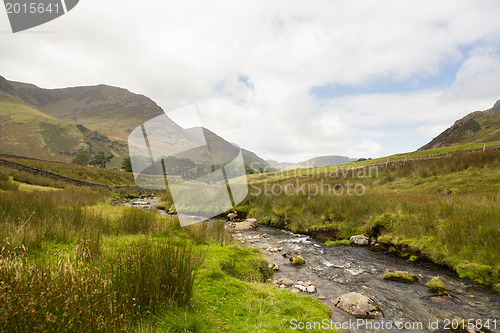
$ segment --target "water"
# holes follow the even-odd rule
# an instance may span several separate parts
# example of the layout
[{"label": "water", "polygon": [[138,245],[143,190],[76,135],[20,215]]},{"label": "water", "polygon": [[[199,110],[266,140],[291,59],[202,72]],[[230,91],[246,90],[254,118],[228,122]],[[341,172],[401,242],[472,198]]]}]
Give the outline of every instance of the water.
[{"label": "water", "polygon": [[[236,237],[249,245],[263,250],[269,261],[278,264],[280,268],[275,274],[275,280],[283,277],[298,281],[311,282],[317,289],[317,293],[311,296],[317,299],[320,294],[327,297],[322,302],[333,308],[332,321],[339,322],[357,321],[356,319],[333,305],[330,301],[343,294],[350,292],[358,292],[372,298],[380,307],[384,314],[384,322],[390,321],[405,325],[413,325],[406,332],[451,332],[443,328],[447,321],[467,319],[484,321],[490,320],[490,331],[500,332],[500,296],[469,281],[461,279],[452,271],[431,263],[410,263],[402,259],[379,252],[375,252],[363,247],[345,246],[327,247],[308,236],[264,226],[260,226],[253,230],[235,232]],[[413,284],[383,280],[382,276],[386,270],[399,271],[407,271],[419,277],[419,283]],[[439,296],[429,291],[424,283],[433,277],[439,277],[444,283],[447,290],[452,296]],[[287,254],[300,255],[307,261],[303,267],[292,267],[283,255]],[[270,247],[283,247],[282,251],[272,253],[266,250]],[[380,332],[391,331],[386,329],[355,330],[357,332],[368,331],[372,332],[376,331]],[[440,329],[429,328],[431,322],[434,325],[438,321]],[[419,330],[418,323],[424,328]]]}]

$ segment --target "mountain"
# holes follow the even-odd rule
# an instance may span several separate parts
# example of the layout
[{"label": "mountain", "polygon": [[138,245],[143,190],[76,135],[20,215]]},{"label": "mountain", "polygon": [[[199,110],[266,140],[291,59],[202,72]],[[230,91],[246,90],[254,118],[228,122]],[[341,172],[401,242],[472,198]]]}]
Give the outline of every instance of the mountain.
[{"label": "mountain", "polygon": [[476,143],[496,141],[500,141],[500,100],[498,100],[491,109],[483,111],[475,111],[456,121],[451,127],[447,129],[427,144],[417,150],[424,150],[470,143]]},{"label": "mountain", "polygon": [[164,113],[162,109],[153,101],[145,96],[132,93],[125,89],[104,85],[55,89],[43,89],[31,84],[10,81],[10,84],[20,98],[31,106],[52,117],[61,120],[85,125],[89,129],[102,133],[109,137],[126,141],[131,131],[139,125],[148,120]]},{"label": "mountain", "polygon": [[[229,162],[234,156],[236,145],[230,143],[211,131],[203,127],[194,127],[186,130],[186,131],[190,136],[191,140],[201,146],[208,144],[211,149],[212,154],[215,154],[214,161],[220,161]],[[269,170],[270,165],[264,160],[251,151],[245,149],[241,149],[243,158],[246,165],[250,167],[254,170],[265,169]]]},{"label": "mountain", "polygon": [[102,151],[113,154],[118,157],[113,159],[111,165],[117,167],[128,153],[127,144],[123,141],[111,139],[101,133],[89,129],[85,126],[57,119],[40,111],[26,103],[18,94],[15,88],[6,80],[0,76],[0,151],[2,152],[50,160],[69,162],[78,151],[85,150],[89,155]]},{"label": "mountain", "polygon": [[302,168],[315,167],[320,167],[336,165],[351,163],[354,160],[346,156],[332,155],[328,155],[324,156],[315,157],[311,159],[286,167],[286,169]]},{"label": "mountain", "polygon": [[279,162],[275,160],[266,160],[267,163],[272,167],[276,169],[281,170],[293,165],[295,163],[285,162]]},{"label": "mountain", "polygon": [[[57,89],[44,89],[28,83],[9,81],[0,76],[0,151],[44,159],[68,162],[80,151],[86,151],[90,157],[99,151],[116,155],[110,163],[110,167],[119,167],[123,159],[128,156],[128,135],[136,128],[147,121],[165,113],[155,102],[145,96],[132,93],[126,89],[103,85]],[[183,147],[192,147],[201,140],[194,133],[203,133],[208,141],[217,147],[218,156],[222,162],[230,158],[235,149],[233,145],[209,130],[187,132],[167,117],[162,117],[162,134],[169,142],[173,142],[181,151]],[[265,161],[249,150],[242,149],[244,159],[246,164],[257,169],[269,166]],[[202,158],[201,152],[191,149],[185,153],[195,160]]]}]

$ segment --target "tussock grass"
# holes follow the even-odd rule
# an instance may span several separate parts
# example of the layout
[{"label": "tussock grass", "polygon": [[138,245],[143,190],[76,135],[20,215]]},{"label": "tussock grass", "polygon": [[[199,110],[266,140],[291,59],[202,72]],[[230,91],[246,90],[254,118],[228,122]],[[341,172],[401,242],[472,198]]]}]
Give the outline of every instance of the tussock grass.
[{"label": "tussock grass", "polygon": [[225,229],[225,223],[222,221],[206,221],[194,224],[186,227],[185,230],[190,236],[197,244],[207,244],[212,243],[220,245],[225,245],[232,244],[234,241],[232,234]]},{"label": "tussock grass", "polygon": [[76,237],[77,233],[85,227],[94,227],[98,229],[102,229],[103,221],[98,215],[90,213],[84,210],[80,205],[91,204],[107,196],[106,192],[92,191],[73,188],[62,192],[32,192],[12,191],[0,193],[0,221],[2,221],[2,228],[0,228],[0,246],[10,252],[14,252],[24,249],[34,249],[39,248],[42,242],[53,240],[60,242],[70,242]]},{"label": "tussock grass", "polygon": [[1,331],[20,332],[36,331],[41,332],[56,332],[70,331],[79,332],[102,331],[124,331],[128,324],[129,319],[121,310],[111,290],[96,268],[75,267],[65,262],[59,263],[58,268],[54,270],[46,263],[32,263],[24,259],[8,260],[4,258],[0,260],[0,310],[2,314],[0,318],[0,327]]},{"label": "tussock grass", "polygon": [[112,257],[111,262],[106,268],[119,303],[125,305],[139,314],[146,312],[157,312],[165,305],[171,303],[178,305],[186,305],[191,298],[195,271],[202,263],[201,253],[189,242],[175,242],[170,239],[164,239],[160,242],[154,242],[146,237],[145,239],[128,244],[127,250]]},{"label": "tussock grass", "polygon": [[141,316],[157,313],[168,304],[186,305],[191,299],[195,271],[202,261],[198,250],[187,242],[174,242],[166,240],[160,243],[145,238],[129,244],[126,250],[117,255],[108,255],[105,261],[100,261],[100,246],[96,245],[98,252],[84,240],[78,244],[76,252],[79,261],[72,263],[61,257],[55,262],[30,261],[25,258],[4,257],[0,259],[0,309],[2,313],[0,320],[0,330],[49,332],[56,331],[124,331]]}]

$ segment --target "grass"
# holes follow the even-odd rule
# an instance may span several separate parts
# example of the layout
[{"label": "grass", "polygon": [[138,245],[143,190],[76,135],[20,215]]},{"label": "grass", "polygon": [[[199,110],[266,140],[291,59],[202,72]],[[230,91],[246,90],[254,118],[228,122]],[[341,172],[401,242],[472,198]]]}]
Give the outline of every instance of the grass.
[{"label": "grass", "polygon": [[[301,177],[275,182],[273,174],[269,180],[262,178],[250,185],[250,195],[244,203],[251,208],[249,215],[264,224],[288,229],[295,232],[326,235],[329,239],[348,239],[355,234],[364,234],[384,245],[393,246],[413,260],[421,256],[454,269],[461,277],[492,286],[500,282],[500,244],[497,240],[500,236],[500,193],[498,185],[500,181],[500,150],[487,150],[475,152],[456,152],[439,159],[414,161],[398,167],[394,166],[380,168],[377,172],[366,172],[343,174],[315,174],[310,177]],[[439,189],[451,189],[451,195],[439,195]],[[362,195],[356,195],[355,188],[363,188]],[[327,190],[343,188],[343,194]],[[287,189],[291,196],[284,191],[277,194],[279,188]],[[276,186],[274,194],[269,190]],[[302,188],[304,193],[296,190]]]},{"label": "grass", "polygon": [[387,272],[383,274],[383,279],[387,280],[394,281],[409,283],[413,283],[418,281],[417,277],[413,274],[412,274],[405,272]]},{"label": "grass", "polygon": [[[2,128],[2,141],[0,147],[2,151],[14,153],[23,156],[29,156],[49,160],[55,160],[68,162],[72,160],[71,153],[82,150],[112,152],[116,157],[111,162],[111,166],[119,168],[123,159],[127,155],[126,140],[115,140],[105,141],[97,139],[91,135],[83,133],[74,122],[57,119],[34,108],[22,101],[5,96],[0,96],[0,124]],[[116,126],[116,119],[114,125]]]},{"label": "grass", "polygon": [[445,287],[443,282],[437,278],[433,278],[426,283],[426,287],[429,288],[430,291],[438,293],[440,295],[445,295],[446,293]]},{"label": "grass", "polygon": [[325,245],[328,246],[346,246],[351,244],[351,241],[347,239],[343,239],[341,240],[329,241],[325,242]]},{"label": "grass", "polygon": [[259,182],[260,180],[269,181],[275,181],[300,177],[311,177],[316,175],[337,173],[342,174],[342,170],[347,173],[368,167],[378,165],[383,166],[392,162],[409,162],[415,160],[421,160],[426,161],[443,157],[449,157],[457,153],[463,152],[480,151],[484,149],[495,149],[500,147],[500,140],[491,142],[473,143],[433,149],[397,154],[385,157],[339,165],[334,166],[320,167],[304,168],[265,173],[266,174],[258,174],[248,175],[250,182]]},{"label": "grass", "polygon": [[[228,247],[211,245],[206,247],[205,264],[197,273],[190,307],[182,309],[176,308],[154,320],[143,322],[140,326],[140,331],[145,332],[156,331],[216,332],[294,332],[290,327],[290,320],[295,319],[302,321],[319,321],[330,318],[331,311],[329,307],[311,298],[298,295],[287,290],[281,290],[269,284],[250,282],[254,277],[254,269],[244,269],[252,259],[257,260],[262,259],[262,255],[254,250],[248,250],[243,258],[234,254],[242,249],[234,245]],[[221,263],[233,257],[236,257],[236,270],[242,272],[241,278],[236,278],[229,275],[221,268]],[[313,333],[321,330],[312,330]]]},{"label": "grass", "polygon": [[305,260],[300,256],[293,256],[291,261],[290,262],[291,265],[297,266],[301,266],[305,264]]},{"label": "grass", "polygon": [[[235,245],[230,234],[225,231],[223,223],[203,223],[181,229],[175,218],[161,216],[152,211],[105,204],[114,196],[111,191],[69,187],[56,191],[35,191],[29,192],[7,189],[0,193],[1,248],[0,259],[0,330],[16,332],[27,331],[140,331],[255,332],[291,331],[288,323],[293,319],[322,321],[329,318],[329,308],[315,300],[278,289],[267,283],[273,274],[260,251]],[[9,177],[3,176],[1,184],[13,184]]]}]

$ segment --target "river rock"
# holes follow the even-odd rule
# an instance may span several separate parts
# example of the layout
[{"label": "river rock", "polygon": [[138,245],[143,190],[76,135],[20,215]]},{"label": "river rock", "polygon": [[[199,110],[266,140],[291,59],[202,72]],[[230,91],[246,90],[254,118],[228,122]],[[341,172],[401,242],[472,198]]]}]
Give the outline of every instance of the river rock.
[{"label": "river rock", "polygon": [[278,252],[283,250],[283,247],[270,247],[266,249],[268,250],[266,251],[273,252]]},{"label": "river rock", "polygon": [[306,292],[307,290],[307,288],[301,285],[296,284],[292,286],[294,287],[293,288],[297,289],[303,292]]},{"label": "river rock", "polygon": [[141,201],[140,201],[136,201],[131,204],[133,205],[148,205],[151,203],[146,201],[145,202]]},{"label": "river rock", "polygon": [[307,292],[310,293],[315,293],[316,291],[316,289],[314,285],[308,285],[310,286],[306,287]]},{"label": "river rock", "polygon": [[228,224],[227,229],[231,231],[235,231],[250,230],[255,228],[259,225],[258,224],[255,219],[247,219],[246,221],[240,222],[232,222]]},{"label": "river rock", "polygon": [[355,236],[351,236],[350,239],[351,243],[355,244],[356,245],[365,246],[369,245],[369,238],[363,235],[353,235]]},{"label": "river rock", "polygon": [[326,300],[327,297],[324,295],[319,295],[318,298],[318,300]]},{"label": "river rock", "polygon": [[278,280],[278,284],[280,285],[282,284],[286,286],[292,286],[294,284],[293,280],[286,278],[281,278]]},{"label": "river rock", "polygon": [[452,191],[449,189],[440,189],[438,192],[439,195],[448,195],[452,194]]},{"label": "river rock", "polygon": [[268,266],[270,270],[271,269],[275,271],[278,271],[279,269],[279,265],[273,262],[274,263],[270,263]]},{"label": "river rock", "polygon": [[350,293],[344,294],[331,301],[334,305],[346,312],[357,318],[368,319],[372,319],[376,318],[383,317],[383,313],[378,306],[373,300],[368,297],[358,293],[352,292]]}]

